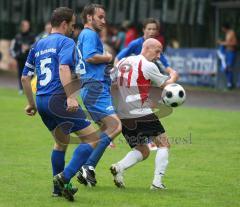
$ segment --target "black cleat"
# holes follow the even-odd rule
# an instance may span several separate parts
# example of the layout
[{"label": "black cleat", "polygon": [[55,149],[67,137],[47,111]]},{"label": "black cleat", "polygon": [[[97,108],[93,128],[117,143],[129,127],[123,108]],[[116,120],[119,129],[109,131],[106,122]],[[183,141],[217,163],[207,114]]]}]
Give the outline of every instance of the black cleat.
[{"label": "black cleat", "polygon": [[93,187],[95,186],[97,182],[95,176],[95,169],[91,166],[85,166],[87,165],[83,166],[82,167],[79,171],[77,177],[78,181],[80,184],[84,184],[86,186]]},{"label": "black cleat", "polygon": [[[73,196],[77,191],[77,189],[72,187],[72,184],[66,182],[64,177],[63,176],[61,172],[60,174],[59,174],[55,176],[54,175],[53,181],[54,185],[58,187],[60,189],[60,193],[55,194],[55,195],[62,196],[66,198],[66,199],[70,201],[74,201],[74,197]],[[58,196],[54,196],[56,197]]]},{"label": "black cleat", "polygon": [[[62,197],[63,196],[61,191],[59,190],[55,191],[52,192],[52,197]],[[78,188],[76,187],[72,187],[72,194],[75,195],[78,190]]]}]

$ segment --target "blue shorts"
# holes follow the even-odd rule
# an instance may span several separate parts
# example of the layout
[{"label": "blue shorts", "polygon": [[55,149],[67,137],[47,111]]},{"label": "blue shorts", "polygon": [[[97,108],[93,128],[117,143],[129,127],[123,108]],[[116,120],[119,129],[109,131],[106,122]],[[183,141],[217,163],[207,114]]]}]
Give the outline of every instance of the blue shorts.
[{"label": "blue shorts", "polygon": [[83,83],[80,94],[83,102],[86,108],[94,121],[96,122],[107,116],[114,114],[116,114],[113,105],[111,93],[111,84],[107,81],[93,81],[91,82],[87,82]]},{"label": "blue shorts", "polygon": [[36,96],[36,101],[38,112],[41,117],[42,120],[46,126],[50,131],[54,130],[57,127],[61,128],[64,134],[69,134],[76,131],[83,129],[90,125],[91,123],[90,121],[86,119],[86,116],[81,108],[76,112],[67,112],[66,109],[66,103],[67,97],[63,94],[60,94],[56,95],[42,95]]}]

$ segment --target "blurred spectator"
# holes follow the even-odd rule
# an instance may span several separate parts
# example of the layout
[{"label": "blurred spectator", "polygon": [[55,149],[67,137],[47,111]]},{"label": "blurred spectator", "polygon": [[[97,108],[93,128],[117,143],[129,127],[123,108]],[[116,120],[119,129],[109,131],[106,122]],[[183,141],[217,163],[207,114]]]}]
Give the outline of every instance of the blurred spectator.
[{"label": "blurred spectator", "polygon": [[102,41],[103,45],[104,52],[107,52],[110,53],[114,58],[116,54],[114,49],[109,43],[109,39],[110,39],[108,35],[108,31],[109,27],[105,27],[100,33],[100,37]]},{"label": "blurred spectator", "polygon": [[117,52],[121,51],[124,47],[125,45],[126,32],[124,27],[121,25],[117,33],[116,41],[115,43],[115,47]]},{"label": "blurred spectator", "polygon": [[138,33],[137,30],[132,23],[131,23],[127,20],[123,22],[123,27],[126,28],[125,42],[124,45],[126,48],[130,42],[134,40],[138,37]]},{"label": "blurred spectator", "polygon": [[51,33],[52,27],[50,22],[47,22],[45,25],[43,33],[42,31],[38,36],[37,34],[36,41],[37,41],[45,37],[46,37]]},{"label": "blurred spectator", "polygon": [[178,40],[175,38],[173,38],[170,40],[169,47],[176,49],[180,48],[180,44]]},{"label": "blurred spectator", "polygon": [[138,38],[134,40],[126,47],[118,53],[115,59],[115,64],[121,59],[125,57],[127,57],[134,54],[137,55],[141,53],[142,47],[143,42],[147,39],[152,38],[156,38],[159,33],[159,21],[156,19],[152,18],[148,18],[144,20],[143,25],[143,29],[142,27],[143,32],[143,36]]},{"label": "blurred spectator", "polygon": [[78,40],[78,37],[83,28],[83,25],[81,24],[76,24],[75,23],[73,32],[72,37],[75,42],[79,41]]},{"label": "blurred spectator", "polygon": [[232,89],[234,85],[233,69],[234,67],[236,56],[237,41],[237,37],[235,32],[230,26],[228,23],[226,23],[221,26],[222,33],[223,32],[225,35],[225,39],[223,40],[219,40],[216,42],[220,45],[219,52],[219,56],[221,60],[221,63],[222,67],[221,68],[223,72],[224,70],[227,80],[227,87],[228,89]]},{"label": "blurred spectator", "polygon": [[162,35],[163,31],[163,27],[162,29],[160,22],[158,26],[159,26],[158,35],[154,38],[157,39],[160,43],[161,41],[161,43],[164,49],[165,47],[165,38],[163,34]]},{"label": "blurred spectator", "polygon": [[18,67],[18,72],[19,90],[19,94],[21,94],[23,93],[21,81],[21,77],[22,73],[25,63],[26,59],[27,59],[28,53],[32,44],[34,43],[35,39],[34,35],[30,32],[30,22],[26,20],[22,20],[20,26],[20,33],[18,33],[12,41],[10,47],[10,53],[13,58],[17,61]]}]

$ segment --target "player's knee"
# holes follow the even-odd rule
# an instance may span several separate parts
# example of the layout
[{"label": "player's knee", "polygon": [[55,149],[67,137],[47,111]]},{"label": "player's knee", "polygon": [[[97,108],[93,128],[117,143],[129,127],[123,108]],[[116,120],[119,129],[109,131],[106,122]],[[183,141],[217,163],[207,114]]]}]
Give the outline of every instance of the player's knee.
[{"label": "player's knee", "polygon": [[139,151],[140,151],[143,157],[143,160],[147,159],[150,153],[150,151],[147,145],[139,145],[134,148]]},{"label": "player's knee", "polygon": [[122,129],[122,124],[120,120],[118,120],[117,123],[116,132],[117,134],[121,133]]},{"label": "player's knee", "polygon": [[158,147],[165,147],[170,148],[170,145],[167,135],[164,133],[155,138],[154,142],[157,146]]},{"label": "player's knee", "polygon": [[111,135],[112,138],[116,137],[117,135],[121,133],[122,129],[122,125],[120,120],[119,119],[115,119],[112,123],[107,124],[107,131],[109,131]]},{"label": "player's knee", "polygon": [[56,142],[54,145],[54,150],[62,151],[66,151],[67,149],[67,145],[61,144]]}]

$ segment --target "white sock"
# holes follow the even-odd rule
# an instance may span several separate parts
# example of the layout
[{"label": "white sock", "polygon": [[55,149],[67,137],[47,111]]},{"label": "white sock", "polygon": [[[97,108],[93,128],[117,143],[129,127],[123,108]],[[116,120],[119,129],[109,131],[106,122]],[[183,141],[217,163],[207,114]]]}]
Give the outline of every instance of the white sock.
[{"label": "white sock", "polygon": [[133,151],[128,152],[126,156],[120,161],[118,163],[119,166],[122,171],[128,168],[133,166],[137,163],[143,160],[143,157],[141,152],[135,149],[131,150]]},{"label": "white sock", "polygon": [[168,163],[168,148],[166,147],[161,147],[159,148],[158,148],[155,159],[155,169],[153,183],[156,186],[160,186],[162,183],[162,177],[164,176]]}]

